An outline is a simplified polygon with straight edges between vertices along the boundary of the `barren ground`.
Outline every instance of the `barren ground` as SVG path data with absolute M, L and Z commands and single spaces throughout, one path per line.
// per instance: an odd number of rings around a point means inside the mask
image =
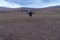
M 0 40 L 60 40 L 60 13 L 44 13 L 36 12 L 36 15 L 35 13 L 31 19 L 31 21 L 27 20 L 28 15 L 26 13 L 22 12 L 10 12 L 8 13 L 0 13 Z

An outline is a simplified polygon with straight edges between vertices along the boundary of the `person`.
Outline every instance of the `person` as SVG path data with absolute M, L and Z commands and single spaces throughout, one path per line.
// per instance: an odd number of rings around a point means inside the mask
M 33 13 L 34 15 L 33 11 L 28 11 L 27 14 L 29 15 L 29 19 L 30 21 Z

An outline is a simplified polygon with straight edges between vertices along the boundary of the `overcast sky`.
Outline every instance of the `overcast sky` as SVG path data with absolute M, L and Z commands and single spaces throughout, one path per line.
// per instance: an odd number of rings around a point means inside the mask
M 60 0 L 0 0 L 0 7 L 6 7 L 13 8 L 26 7 L 39 8 L 47 7 L 52 6 L 60 5 Z

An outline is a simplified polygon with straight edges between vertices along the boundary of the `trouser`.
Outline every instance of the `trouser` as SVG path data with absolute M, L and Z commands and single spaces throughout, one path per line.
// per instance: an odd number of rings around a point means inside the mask
M 28 20 L 31 20 L 32 15 L 29 15 L 28 18 Z

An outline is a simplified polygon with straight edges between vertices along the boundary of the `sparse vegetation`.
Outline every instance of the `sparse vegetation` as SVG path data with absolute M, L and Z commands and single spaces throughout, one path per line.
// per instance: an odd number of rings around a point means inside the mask
M 7 12 L 7 13 L 0 13 L 0 39 L 2 39 L 2 40 L 60 40 L 59 36 L 60 37 L 60 13 L 48 13 L 46 12 L 46 13 L 43 13 L 43 12 L 37 12 L 33 16 L 30 23 L 30 22 L 27 20 L 28 15 L 25 12 Z M 2 38 L 1 38 L 2 35 Z M 2 38 L 3 38 L 3 39 Z

